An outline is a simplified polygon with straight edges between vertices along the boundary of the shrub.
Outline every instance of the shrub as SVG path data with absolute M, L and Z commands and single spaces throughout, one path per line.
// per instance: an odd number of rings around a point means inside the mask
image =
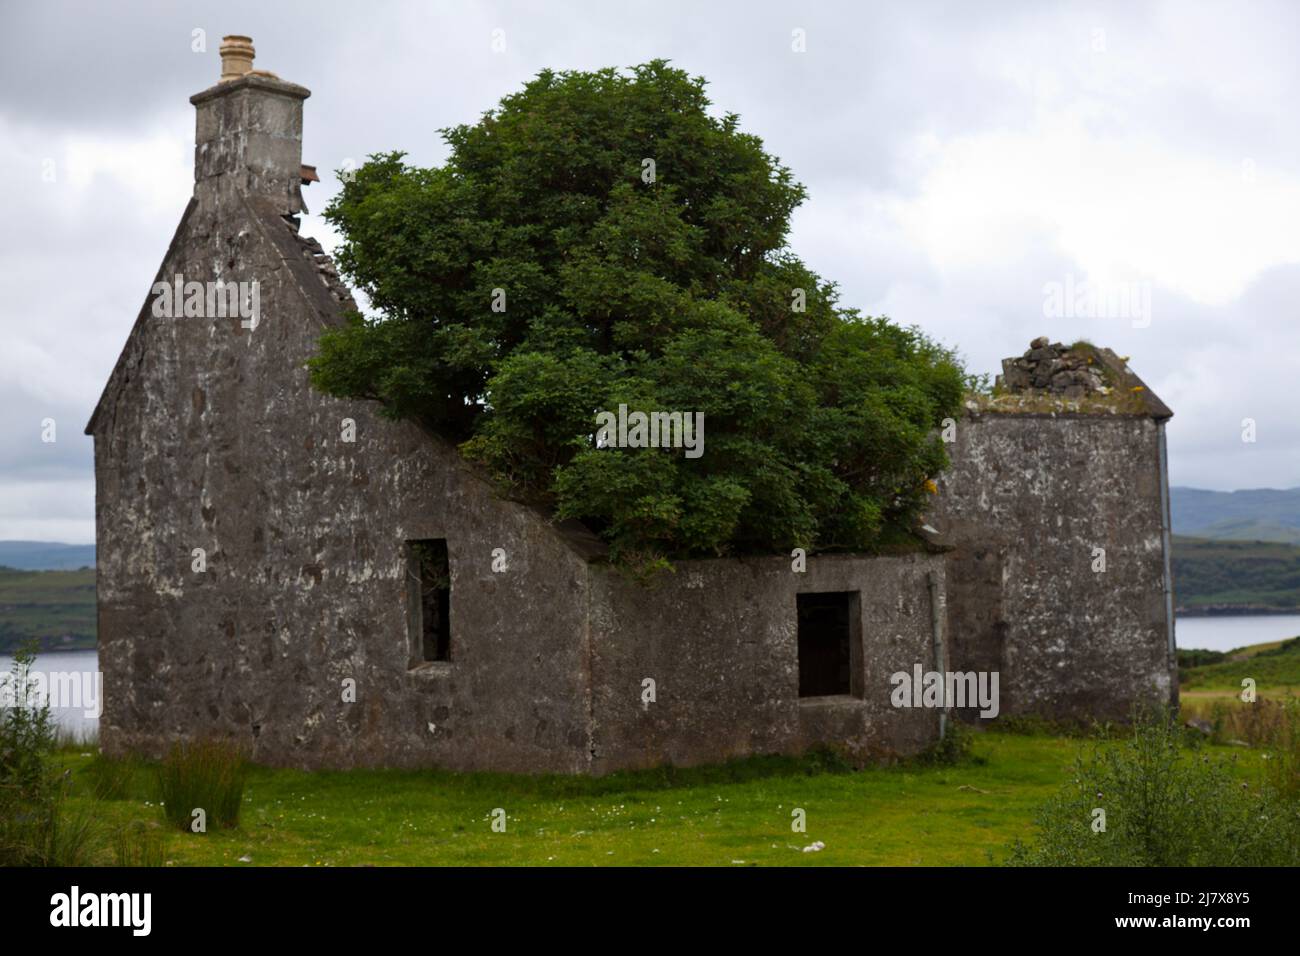
M 97 841 L 93 820 L 85 811 L 70 810 L 66 802 L 67 778 L 52 778 L 47 761 L 57 739 L 47 700 L 41 700 L 31 674 L 37 651 L 34 641 L 21 647 L 15 655 L 13 669 L 4 683 L 4 704 L 0 709 L 0 866 L 78 866 L 89 861 Z
M 1179 673 L 1191 667 L 1199 667 L 1211 663 L 1218 663 L 1227 660 L 1227 654 L 1221 650 L 1202 650 L 1198 648 L 1178 648 L 1178 667 Z
M 15 653 L 12 672 L 6 678 L 0 710 L 0 787 L 10 788 L 24 798 L 34 799 L 46 782 L 46 761 L 55 743 L 55 731 L 47 701 L 41 700 L 31 675 L 36 653 L 36 642 L 28 642 Z
M 1077 757 L 1072 782 L 1042 808 L 1036 818 L 1038 839 L 1030 845 L 1017 840 L 1007 862 L 1012 865 L 1137 866 L 1201 866 L 1294 865 L 1300 862 L 1300 805 L 1268 785 L 1250 786 L 1233 773 L 1233 761 L 1203 753 L 1189 754 L 1183 749 L 1181 731 L 1166 719 L 1145 717 L 1135 721 L 1126 740 L 1107 746 L 1097 741 L 1091 753 Z M 1105 811 L 1105 831 L 1094 831 L 1095 809 Z
M 1295 705 L 1291 702 L 1261 698 L 1249 703 L 1234 700 L 1214 700 L 1209 709 L 1212 740 L 1217 743 L 1243 743 L 1252 747 L 1263 747 L 1283 743 L 1289 739 L 1289 712 L 1293 711 Z
M 1293 698 L 1273 705 L 1278 711 L 1277 719 L 1272 722 L 1272 733 L 1269 739 L 1262 744 L 1266 749 L 1264 756 L 1266 777 L 1271 787 L 1285 798 L 1295 801 L 1300 799 L 1300 700 Z
M 240 750 L 228 742 L 210 739 L 175 743 L 158 768 L 159 794 L 166 820 L 181 830 L 191 831 L 195 818 L 192 811 L 199 809 L 204 811 L 205 827 L 233 828 L 238 825 L 246 776 L 246 762 Z

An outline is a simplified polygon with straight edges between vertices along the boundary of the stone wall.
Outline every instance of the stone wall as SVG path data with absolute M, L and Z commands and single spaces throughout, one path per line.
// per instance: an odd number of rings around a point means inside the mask
M 339 289 L 284 215 L 294 207 L 281 178 L 260 193 L 244 177 L 215 175 L 201 165 L 201 189 L 184 217 L 158 276 L 259 282 L 262 315 L 252 331 L 235 318 L 154 318 L 147 301 L 89 429 L 95 436 L 100 659 L 106 686 L 101 738 L 108 751 L 140 750 L 156 755 L 175 739 L 210 734 L 234 737 L 263 763 L 306 766 L 431 765 L 468 769 L 577 771 L 589 765 L 586 634 L 586 561 L 538 514 L 498 499 L 452 449 L 416 428 L 382 420 L 372 404 L 331 400 L 310 389 L 305 365 L 325 324 L 341 321 Z M 404 541 L 430 537 L 448 539 L 452 580 L 452 661 L 409 669 Z M 492 549 L 505 549 L 510 572 L 492 572 Z M 261 110 L 259 116 L 294 122 L 294 111 Z M 356 421 L 356 441 L 342 441 L 343 418 Z M 206 571 L 192 571 L 194 548 L 205 551 Z M 286 128 L 273 138 L 281 151 L 296 131 Z M 346 679 L 355 680 L 355 703 L 343 700 Z
M 942 477 L 931 522 L 955 548 L 948 558 L 948 616 L 954 669 L 999 669 L 1003 714 L 1030 714 L 1083 721 L 1127 718 L 1136 703 L 1168 704 L 1176 696 L 1176 671 L 1166 628 L 1159 445 L 1163 424 L 1147 415 L 971 412 L 957 423 L 951 469 Z M 1105 550 L 1105 571 L 1094 571 L 1098 547 Z
M 802 573 L 793 572 L 789 557 L 682 562 L 675 573 L 648 589 L 629 582 L 609 570 L 593 567 L 591 632 L 592 650 L 593 768 L 598 772 L 630 767 L 701 764 L 753 753 L 792 753 L 826 742 L 866 756 L 915 753 L 938 736 L 938 714 L 933 710 L 892 708 L 890 675 L 919 663 L 930 669 L 934 660 L 927 573 L 935 572 L 942 593 L 944 558 L 924 553 L 898 557 L 813 556 Z M 822 591 L 860 591 L 861 654 L 856 658 L 859 697 L 799 698 L 796 594 Z M 657 700 L 648 706 L 642 699 L 643 679 L 655 680 Z

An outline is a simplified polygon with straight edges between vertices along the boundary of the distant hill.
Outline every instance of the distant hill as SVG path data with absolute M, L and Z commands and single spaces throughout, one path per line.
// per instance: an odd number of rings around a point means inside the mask
M 1230 518 L 1217 521 L 1196 532 L 1195 536 L 1210 539 L 1223 540 L 1273 542 L 1300 545 L 1300 529 L 1257 519 Z
M 1182 689 L 1225 688 L 1240 690 L 1242 679 L 1248 677 L 1273 690 L 1283 690 L 1300 686 L 1300 637 L 1264 645 L 1257 645 L 1228 652 L 1200 651 L 1179 651 L 1179 673 Z
M 0 567 L 0 653 L 11 653 L 27 640 L 36 638 L 42 650 L 94 648 L 96 639 L 96 602 L 95 573 L 92 569 L 57 571 L 23 571 Z
M 1252 489 L 1222 492 L 1184 487 L 1173 487 L 1170 491 L 1173 533 L 1179 535 L 1220 540 L 1265 541 L 1300 544 L 1300 487 L 1288 489 Z
M 95 548 L 93 544 L 80 545 L 44 542 L 7 540 L 0 542 L 0 566 L 23 570 L 74 570 L 84 567 L 94 568 L 95 563 Z
M 1174 536 L 1172 543 L 1172 565 L 1175 597 L 1179 609 L 1204 611 L 1212 609 L 1300 610 L 1300 547 L 1278 542 L 1219 540 Z

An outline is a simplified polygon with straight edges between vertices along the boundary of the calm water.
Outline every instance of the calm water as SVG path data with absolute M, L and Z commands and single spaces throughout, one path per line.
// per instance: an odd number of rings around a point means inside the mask
M 32 669 L 46 674 L 55 673 L 76 675 L 81 688 L 87 688 L 98 670 L 97 652 L 93 650 L 61 651 L 39 654 Z M 61 730 L 67 735 L 80 739 L 92 736 L 97 732 L 98 718 L 86 714 L 88 700 L 77 701 L 80 706 L 51 706 L 51 715 Z M 12 669 L 12 657 L 0 654 L 0 674 L 9 675 Z
M 1262 615 L 1179 617 L 1176 621 L 1176 642 L 1178 647 L 1186 649 L 1232 650 L 1243 646 L 1300 636 L 1300 615 Z
M 1178 647 L 1192 649 L 1230 650 L 1247 645 L 1283 639 L 1300 635 L 1300 615 L 1247 615 L 1249 616 L 1181 617 L 1176 620 L 1176 638 Z M 52 672 L 70 673 L 91 676 L 83 679 L 82 687 L 97 671 L 97 652 L 91 650 L 53 652 L 42 654 L 37 658 L 34 669 L 48 674 Z M 82 738 L 97 732 L 98 718 L 86 714 L 85 700 L 81 706 L 52 707 L 52 714 L 61 729 L 71 735 Z M 13 658 L 0 654 L 0 673 L 9 674 Z

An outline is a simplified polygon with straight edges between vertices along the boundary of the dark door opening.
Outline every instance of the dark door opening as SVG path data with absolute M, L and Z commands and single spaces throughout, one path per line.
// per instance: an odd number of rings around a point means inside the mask
M 812 697 L 848 695 L 855 693 L 854 666 L 859 653 L 855 645 L 859 630 L 859 596 L 857 592 L 825 592 L 796 595 L 797 608 L 799 680 L 799 697 Z
M 408 624 L 413 665 L 425 662 L 450 660 L 450 576 L 447 544 L 445 538 L 407 541 Z

